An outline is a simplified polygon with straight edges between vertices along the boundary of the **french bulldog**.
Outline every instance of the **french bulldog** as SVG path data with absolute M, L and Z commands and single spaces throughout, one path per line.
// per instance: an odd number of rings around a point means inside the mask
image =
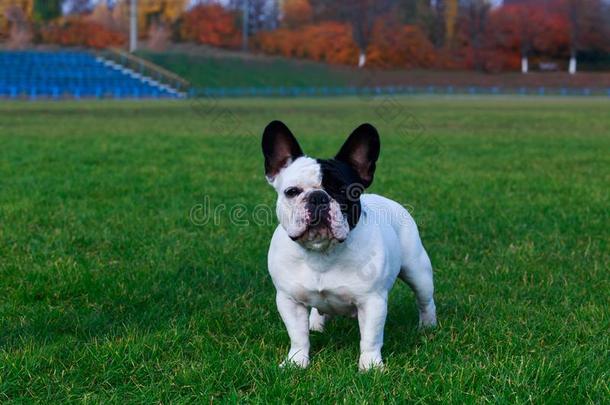
M 416 224 L 407 210 L 398 203 L 378 195 L 362 193 L 372 184 L 380 149 L 380 139 L 377 131 L 371 124 L 363 124 L 355 129 L 333 159 L 316 159 L 305 155 L 295 137 L 284 123 L 274 120 L 264 130 L 262 141 L 266 179 L 277 192 L 276 212 L 279 223 L 272 237 L 268 254 L 268 267 L 276 292 L 276 304 L 290 339 L 290 351 L 280 366 L 292 365 L 305 368 L 310 364 L 309 331 L 322 331 L 329 316 L 342 315 L 357 317 L 360 331 L 359 370 L 383 367 L 381 352 L 388 302 L 388 293 L 398 278 L 408 284 L 415 293 L 421 327 L 431 327 L 436 325 L 432 264 L 421 241 Z

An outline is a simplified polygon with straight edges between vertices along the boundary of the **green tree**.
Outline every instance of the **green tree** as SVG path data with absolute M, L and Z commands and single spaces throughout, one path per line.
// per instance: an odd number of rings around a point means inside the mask
M 34 19 L 38 21 L 49 21 L 57 18 L 62 15 L 62 0 L 34 0 Z

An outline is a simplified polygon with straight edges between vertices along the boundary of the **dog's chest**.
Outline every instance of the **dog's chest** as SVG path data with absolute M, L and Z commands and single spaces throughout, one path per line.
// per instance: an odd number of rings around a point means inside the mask
M 358 298 L 358 286 L 348 278 L 341 280 L 336 272 L 319 273 L 311 270 L 305 270 L 296 277 L 291 284 L 290 293 L 295 300 L 307 306 L 317 308 L 319 312 L 326 314 L 351 315 L 355 315 Z

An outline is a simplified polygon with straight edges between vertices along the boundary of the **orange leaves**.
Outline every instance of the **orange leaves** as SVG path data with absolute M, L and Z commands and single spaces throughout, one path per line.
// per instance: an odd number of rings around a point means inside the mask
M 42 42 L 47 43 L 65 46 L 83 46 L 101 49 L 111 46 L 116 46 L 124 44 L 126 39 L 123 34 L 111 31 L 98 23 L 85 20 L 76 19 L 69 20 L 61 24 L 53 24 L 41 29 L 41 34 Z
M 366 48 L 366 67 L 394 69 L 427 68 L 456 69 L 477 69 L 495 71 L 519 69 L 522 54 L 532 59 L 532 65 L 541 61 L 566 59 L 571 52 L 606 52 L 610 45 L 603 13 L 602 0 L 546 0 L 542 2 L 531 1 L 491 8 L 488 2 L 482 1 L 464 3 L 457 0 L 444 0 L 444 19 L 428 20 L 435 11 L 424 6 L 411 10 L 407 19 L 398 5 L 388 8 L 375 0 L 322 2 L 315 0 L 283 0 L 281 13 L 277 9 L 252 11 L 249 22 L 266 21 L 259 26 L 274 27 L 281 21 L 281 28 L 270 31 L 261 31 L 251 38 L 252 48 L 264 53 L 306 59 L 334 64 L 357 65 L 361 48 Z M 241 10 L 235 6 L 240 2 L 200 2 L 184 11 L 185 4 L 191 4 L 190 0 L 151 0 L 140 8 L 142 21 L 146 16 L 147 24 L 152 24 L 158 18 L 164 28 L 151 30 L 150 45 L 162 48 L 172 39 L 227 48 L 238 48 L 241 44 Z M 68 22 L 56 22 L 41 28 L 41 34 L 33 37 L 57 44 L 101 47 L 123 43 L 125 35 L 114 31 L 128 32 L 128 0 L 119 0 L 112 9 L 101 2 L 91 14 L 71 17 Z M 443 24 L 446 34 L 441 39 Z M 9 0 L 13 2 L 28 0 Z
M 511 70 L 518 70 L 521 64 L 521 57 L 526 56 L 535 60 L 554 58 L 565 58 L 569 51 L 569 30 L 566 15 L 559 10 L 536 4 L 524 4 L 506 5 L 492 12 L 489 19 L 485 57 L 485 68 L 490 71 Z
M 203 4 L 195 7 L 189 11 L 184 16 L 184 20 L 181 29 L 181 37 L 187 40 L 191 40 L 200 43 L 220 47 L 234 48 L 239 47 L 241 40 L 241 32 L 237 27 L 237 17 L 235 13 L 228 10 L 217 4 Z
M 411 25 L 405 25 L 394 23 L 388 23 L 388 21 L 378 20 L 374 26 L 371 44 L 367 50 L 368 56 L 367 64 L 374 67 L 389 68 L 425 68 L 432 67 L 436 61 L 436 51 L 431 43 L 419 27 Z
M 517 52 L 521 51 L 526 52 L 556 54 L 567 49 L 569 41 L 569 31 L 567 19 L 565 15 L 538 5 L 523 4 L 505 6 L 492 13 L 490 21 L 492 45 L 499 49 L 511 49 Z
M 258 49 L 264 53 L 280 55 L 287 57 L 295 57 L 336 64 L 355 65 L 358 60 L 358 48 L 352 37 L 350 25 L 345 23 L 333 22 L 324 22 L 313 25 L 308 25 L 296 30 L 282 29 L 258 34 L 255 43 Z M 373 67 L 390 68 L 411 68 L 432 66 L 435 62 L 435 50 L 422 31 L 417 27 L 409 25 L 389 24 L 385 21 L 379 20 L 373 29 L 372 40 L 367 50 L 368 59 L 366 64 Z
M 349 25 L 337 22 L 325 22 L 320 24 L 308 25 L 297 30 L 281 29 L 273 31 L 259 33 L 255 39 L 255 46 L 264 53 L 280 55 L 287 57 L 293 57 L 309 59 L 316 61 L 321 61 L 333 64 L 356 64 L 358 52 L 352 37 Z
M 313 15 L 313 11 L 309 0 L 285 0 L 283 7 L 283 22 L 286 27 L 292 28 L 302 26 L 310 23 Z

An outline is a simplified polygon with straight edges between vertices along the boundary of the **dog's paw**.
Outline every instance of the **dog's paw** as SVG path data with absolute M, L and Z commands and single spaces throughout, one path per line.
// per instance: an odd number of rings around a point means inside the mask
M 309 326 L 309 330 L 313 332 L 323 332 L 324 330 L 324 323 L 322 322 L 318 322 L 312 323 L 310 322 Z
M 419 310 L 419 330 L 433 328 L 437 326 L 436 309 L 433 301 L 432 303 L 427 306 L 424 310 Z
M 319 332 L 323 332 L 326 319 L 326 315 L 322 315 L 314 308 L 312 308 L 309 318 L 309 330 L 312 331 Z
M 418 326 L 419 330 L 424 330 L 436 328 L 437 324 L 436 318 L 432 319 L 420 319 L 419 324 Z
M 279 368 L 288 368 L 293 367 L 300 368 L 304 369 L 308 367 L 310 361 L 308 356 L 300 353 L 295 353 L 297 354 L 289 355 L 286 359 L 280 363 Z
M 361 353 L 359 361 L 359 370 L 363 372 L 375 369 L 376 370 L 384 370 L 384 366 L 381 355 L 380 353 Z

